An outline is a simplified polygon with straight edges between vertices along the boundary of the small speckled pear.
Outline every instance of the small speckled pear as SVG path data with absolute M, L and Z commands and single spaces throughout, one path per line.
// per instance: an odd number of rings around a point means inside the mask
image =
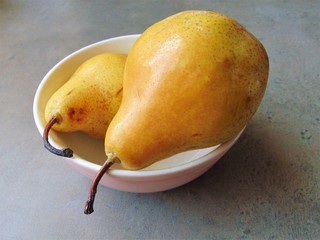
M 48 123 L 44 135 L 46 148 L 50 151 L 58 155 L 68 157 L 72 156 L 72 151 L 69 149 L 62 150 L 53 148 L 48 142 L 48 130 L 51 128 L 57 131 L 64 132 L 72 132 L 81 131 L 95 138 L 104 139 L 106 130 L 109 124 L 116 113 L 120 105 L 122 97 L 122 87 L 125 63 L 127 56 L 126 54 L 112 53 L 104 53 L 93 57 L 84 62 L 75 72 L 67 82 L 52 95 L 47 104 L 45 110 L 45 119 Z
M 105 151 L 109 162 L 120 162 L 124 168 L 135 170 L 143 168 L 157 161 L 178 153 L 188 150 L 213 146 L 227 141 L 235 137 L 248 122 L 256 111 L 263 97 L 267 83 L 269 66 L 267 53 L 261 42 L 236 21 L 230 17 L 211 11 L 185 11 L 169 17 L 149 27 L 134 44 L 128 56 L 125 69 L 123 88 L 123 98 L 120 108 L 110 124 L 106 134 L 105 143 Z

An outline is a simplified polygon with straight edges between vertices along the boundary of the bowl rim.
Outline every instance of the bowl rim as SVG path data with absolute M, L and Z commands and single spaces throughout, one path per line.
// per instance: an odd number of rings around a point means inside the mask
M 215 158 L 229 150 L 242 134 L 245 128 L 245 126 L 234 138 L 217 146 L 210 152 L 198 158 L 186 163 L 168 168 L 159 169 L 141 170 L 112 169 L 108 169 L 108 175 L 112 177 L 129 178 L 141 178 L 141 179 L 153 177 L 160 177 L 162 176 L 182 174 L 195 167 L 200 167 L 215 159 Z M 131 34 L 110 38 L 96 42 L 81 48 L 73 52 L 65 57 L 53 66 L 45 75 L 42 79 L 36 90 L 33 102 L 33 113 L 35 124 L 42 137 L 44 128 L 41 122 L 41 117 L 39 111 L 40 96 L 48 80 L 51 76 L 59 67 L 75 57 L 76 55 L 109 42 L 123 40 L 132 40 L 136 41 L 141 34 Z M 80 157 L 75 153 L 72 158 L 61 158 L 71 164 L 74 164 L 80 167 L 84 167 L 88 170 L 96 172 L 100 169 L 101 165 L 89 161 Z M 52 139 L 49 135 L 49 139 L 53 145 L 59 145 Z M 199 148 L 194 150 L 200 150 Z
M 191 169 L 195 168 L 195 167 L 199 168 L 203 165 L 208 164 L 208 161 L 213 163 L 219 160 L 215 158 L 221 155 L 230 149 L 233 145 L 240 137 L 245 129 L 245 126 L 237 135 L 236 137 L 226 142 L 219 145 L 215 149 L 208 153 L 198 158 L 186 163 L 168 168 L 159 169 L 141 170 L 113 169 L 108 169 L 108 175 L 112 177 L 129 178 L 137 178 L 141 179 L 153 177 L 158 177 L 172 175 L 179 175 L 184 173 Z M 91 162 L 81 158 L 66 158 L 66 160 L 95 172 L 99 171 L 101 165 Z M 196 150 L 202 150 L 200 149 L 193 149 Z

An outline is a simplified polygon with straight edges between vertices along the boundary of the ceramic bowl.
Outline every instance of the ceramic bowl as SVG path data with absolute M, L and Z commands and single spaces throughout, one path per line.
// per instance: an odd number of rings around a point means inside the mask
M 208 148 L 184 152 L 158 162 L 144 169 L 132 171 L 123 169 L 120 164 L 114 164 L 108 172 L 101 180 L 100 184 L 113 189 L 131 192 L 154 192 L 168 190 L 180 186 L 189 182 L 201 175 L 214 165 L 232 146 L 243 132 L 242 130 L 234 139 L 220 145 Z M 140 35 L 129 35 L 109 39 L 92 44 L 77 51 L 66 57 L 52 68 L 45 76 L 38 87 L 35 95 L 33 107 L 34 120 L 41 136 L 45 127 L 44 113 L 45 105 L 50 97 L 58 88 L 64 84 L 81 63 L 87 59 L 103 52 L 111 52 L 128 53 L 132 45 Z M 92 180 L 105 160 L 104 148 L 104 144 L 102 140 L 93 139 L 82 133 L 59 133 L 51 130 L 49 140 L 52 145 L 58 148 L 70 147 L 74 152 L 73 158 L 62 158 L 68 163 L 77 170 Z

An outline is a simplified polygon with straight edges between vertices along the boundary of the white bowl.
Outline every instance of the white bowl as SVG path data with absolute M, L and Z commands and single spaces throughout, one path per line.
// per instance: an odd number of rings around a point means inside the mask
M 144 169 L 136 171 L 122 169 L 120 164 L 114 164 L 108 172 L 103 177 L 100 182 L 103 185 L 113 189 L 131 192 L 153 192 L 162 191 L 177 187 L 189 182 L 201 175 L 214 165 L 232 146 L 244 131 L 241 131 L 236 138 L 229 141 L 218 146 L 181 153 L 158 162 Z M 109 39 L 90 45 L 79 50 L 68 56 L 61 61 L 48 72 L 41 82 L 36 92 L 33 105 L 33 112 L 36 125 L 41 135 L 42 135 L 46 123 L 44 119 L 44 111 L 46 103 L 50 97 L 72 74 L 82 62 L 102 52 L 111 52 L 128 53 L 132 45 L 140 35 L 128 35 Z M 59 133 L 51 130 L 49 140 L 52 145 L 58 148 L 70 147 L 74 152 L 73 158 L 63 158 L 66 162 L 92 180 L 105 160 L 103 141 L 91 138 L 82 133 Z

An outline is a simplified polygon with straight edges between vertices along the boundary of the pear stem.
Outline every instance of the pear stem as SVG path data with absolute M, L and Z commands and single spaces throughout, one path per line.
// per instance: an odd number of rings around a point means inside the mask
M 108 158 L 98 172 L 96 176 L 92 182 L 88 196 L 88 198 L 85 205 L 84 212 L 87 216 L 88 215 L 95 211 L 94 210 L 93 208 L 95 197 L 97 191 L 97 187 L 102 177 L 105 173 L 112 165 L 114 162 L 109 158 Z
M 73 151 L 69 148 L 62 149 L 58 149 L 52 146 L 49 142 L 48 138 L 49 132 L 53 125 L 58 122 L 58 120 L 56 116 L 53 116 L 50 120 L 45 127 L 43 134 L 43 137 L 44 147 L 52 153 L 59 156 L 71 158 L 73 155 Z

